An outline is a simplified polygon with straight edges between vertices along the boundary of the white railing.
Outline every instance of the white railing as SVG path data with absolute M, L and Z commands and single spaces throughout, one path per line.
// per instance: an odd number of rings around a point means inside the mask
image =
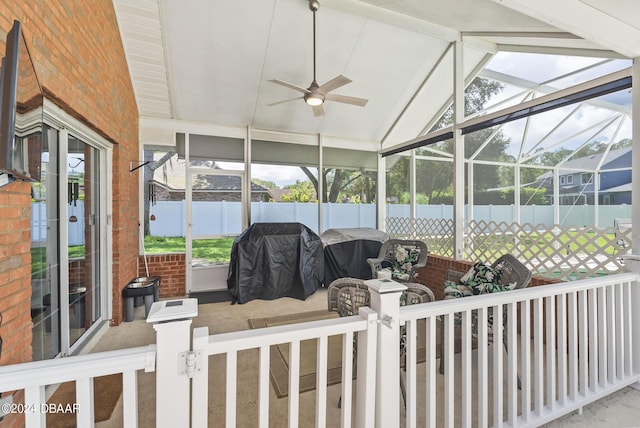
M 5 366 L 0 367 L 0 392 L 24 390 L 24 403 L 16 403 L 12 406 L 5 404 L 2 409 L 4 413 L 24 413 L 26 428 L 43 428 L 47 426 L 46 416 L 49 411 L 45 387 L 75 380 L 76 392 L 76 400 L 70 411 L 76 414 L 76 427 L 90 427 L 94 425 L 94 388 L 93 379 L 97 377 L 121 373 L 123 386 L 123 415 L 124 427 L 138 427 L 138 392 L 137 371 L 151 372 L 155 370 L 156 353 L 154 344 L 149 346 L 48 360 Z
M 634 364 L 634 343 L 632 295 L 632 282 L 639 280 L 636 274 L 620 274 L 604 278 L 596 278 L 500 293 L 407 306 L 400 309 L 401 322 L 407 322 L 407 427 L 416 427 L 418 419 L 428 427 L 477 426 L 539 426 L 640 380 L 638 369 Z M 444 375 L 434 361 L 440 348 L 435 327 L 443 319 L 444 333 Z M 419 335 L 424 338 L 426 357 L 424 370 L 417 365 L 417 341 Z M 491 313 L 494 321 L 504 319 L 506 323 L 494 322 L 491 333 L 487 317 Z M 461 335 L 460 352 L 454 352 L 457 333 Z M 491 335 L 493 336 L 492 359 L 487 358 Z M 443 388 L 435 388 L 441 382 Z
M 258 421 L 253 421 L 252 426 L 268 427 L 270 407 L 269 394 L 269 378 L 271 347 L 286 343 L 289 347 L 288 427 L 298 427 L 300 422 L 300 392 L 299 387 L 301 342 L 305 340 L 316 340 L 317 349 L 316 366 L 316 398 L 314 418 L 316 427 L 327 427 L 327 384 L 328 338 L 335 335 L 342 335 L 342 379 L 352 379 L 353 340 L 354 332 L 358 334 L 358 356 L 357 365 L 361 374 L 357 380 L 358 406 L 362 413 L 357 416 L 358 426 L 370 426 L 371 415 L 364 411 L 373 407 L 375 397 L 365 392 L 374 390 L 375 375 L 376 313 L 364 307 L 359 316 L 324 320 L 213 335 L 209 336 L 208 327 L 195 328 L 193 334 L 193 348 L 199 362 L 192 379 L 193 397 L 191 405 L 192 427 L 207 427 L 210 404 L 209 394 L 222 394 L 226 397 L 224 414 L 216 414 L 216 422 L 225 421 L 225 427 L 237 427 L 236 415 L 238 410 L 236 400 L 238 375 L 247 369 L 240 364 L 238 352 L 257 349 L 258 377 Z M 226 370 L 223 391 L 209 391 L 209 356 L 224 355 Z M 341 382 L 341 423 L 343 427 L 351 426 L 353 404 L 347 397 L 352 397 L 352 382 Z
M 93 426 L 93 377 L 123 372 L 124 426 L 138 426 L 136 370 L 156 371 L 156 422 L 159 427 L 185 426 L 204 427 L 214 421 L 235 428 L 245 407 L 237 406 L 250 394 L 255 403 L 255 420 L 241 423 L 261 427 L 269 426 L 277 409 L 278 425 L 297 426 L 349 426 L 370 427 L 537 426 L 558 418 L 622 388 L 640 381 L 640 342 L 638 336 L 640 290 L 636 289 L 640 276 L 634 272 L 480 296 L 399 307 L 402 284 L 373 280 L 368 283 L 371 295 L 371 308 L 361 308 L 359 315 L 288 325 L 210 335 L 207 327 L 194 328 L 191 343 L 191 315 L 180 314 L 156 319 L 157 348 L 153 346 L 0 367 L 0 391 L 25 390 L 23 409 L 40 409 L 45 400 L 45 385 L 76 381 L 77 426 Z M 271 349 L 287 344 L 288 398 L 273 403 L 270 382 Z M 301 345 L 305 341 L 315 341 L 315 393 L 300 392 Z M 330 336 L 342 339 L 340 390 L 326 386 Z M 406 326 L 406 401 L 400 400 L 400 326 Z M 45 411 L 26 414 L 27 427 L 45 427 Z M 443 348 L 443 373 L 438 369 L 439 337 Z M 165 301 L 154 303 L 170 311 L 179 306 Z M 353 335 L 357 335 L 357 359 L 353 361 Z M 250 385 L 250 392 L 238 388 L 240 378 Z M 337 397 L 341 397 L 342 408 L 337 407 Z M 351 380 L 356 373 L 355 392 Z

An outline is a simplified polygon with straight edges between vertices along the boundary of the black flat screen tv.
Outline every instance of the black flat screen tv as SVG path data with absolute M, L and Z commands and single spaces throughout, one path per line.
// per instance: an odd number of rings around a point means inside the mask
M 13 27 L 7 35 L 5 55 L 2 61 L 2 70 L 0 74 L 0 173 L 4 173 L 15 179 L 30 181 L 40 181 L 42 137 L 42 92 L 22 32 L 22 27 L 20 21 L 14 21 Z

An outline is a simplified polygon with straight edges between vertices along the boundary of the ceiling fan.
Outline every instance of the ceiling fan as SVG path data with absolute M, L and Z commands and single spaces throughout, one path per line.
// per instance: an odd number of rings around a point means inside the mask
M 302 92 L 303 96 L 276 102 L 267 105 L 271 106 L 300 99 L 304 99 L 305 102 L 312 107 L 315 117 L 324 115 L 323 103 L 326 101 L 334 101 L 363 107 L 367 104 L 368 100 L 366 99 L 335 94 L 330 93 L 330 92 L 347 84 L 353 82 L 345 76 L 340 75 L 330 80 L 322 85 L 318 85 L 316 78 L 316 13 L 319 8 L 319 0 L 309 0 L 309 8 L 313 13 L 313 80 L 309 87 L 305 88 L 277 79 L 269 80 L 271 82 Z

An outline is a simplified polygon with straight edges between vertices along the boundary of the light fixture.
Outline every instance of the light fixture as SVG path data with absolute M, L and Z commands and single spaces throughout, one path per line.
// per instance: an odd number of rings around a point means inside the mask
M 71 215 L 69 218 L 69 222 L 74 223 L 78 221 L 77 217 L 75 215 Z
M 304 96 L 304 99 L 307 104 L 311 106 L 318 106 L 324 103 L 324 98 L 321 94 L 315 93 L 311 93 L 309 94 Z
M 153 214 L 151 214 L 150 217 L 150 221 L 154 221 L 156 220 L 156 216 Z

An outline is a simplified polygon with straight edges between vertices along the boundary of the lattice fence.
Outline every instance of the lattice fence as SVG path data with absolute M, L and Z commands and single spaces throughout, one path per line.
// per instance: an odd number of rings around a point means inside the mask
M 620 272 L 624 269 L 620 255 L 630 252 L 631 236 L 631 229 L 597 228 L 570 228 L 557 225 L 553 226 L 499 222 L 471 221 L 465 229 L 464 246 L 465 259 L 491 261 L 508 252 L 513 254 L 521 260 L 537 275 L 566 280 L 572 280 Z M 431 219 L 387 218 L 387 231 L 391 236 L 400 238 L 421 239 L 427 243 L 430 253 L 453 258 L 453 221 L 445 219 Z
M 429 252 L 432 254 L 453 258 L 454 240 L 453 219 L 441 219 L 421 218 L 413 219 L 406 217 L 388 217 L 386 223 L 386 230 L 392 238 L 405 239 L 416 239 L 423 240 L 427 245 Z

